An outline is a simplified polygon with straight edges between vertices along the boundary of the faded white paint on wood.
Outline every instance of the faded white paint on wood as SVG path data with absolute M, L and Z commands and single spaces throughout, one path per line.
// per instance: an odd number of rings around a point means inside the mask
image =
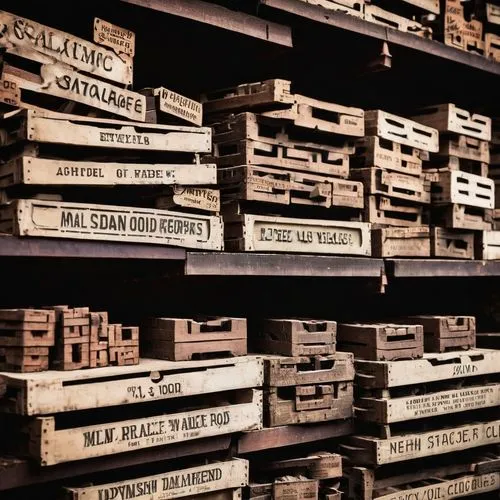
M 478 246 L 478 254 L 480 254 L 475 257 L 485 260 L 500 260 L 500 231 L 482 231 L 478 236 L 477 240 Z
M 74 185 L 97 186 L 130 185 L 173 185 L 177 184 L 196 185 L 216 184 L 217 180 L 216 165 L 212 164 L 145 164 L 77 161 L 48 159 L 29 156 L 22 156 L 0 167 L 0 188 L 16 184 L 47 185 Z
M 25 49 L 49 56 L 48 63 L 59 61 L 77 69 L 109 80 L 128 85 L 132 83 L 132 62 L 130 58 L 123 56 L 119 56 L 112 51 L 76 36 L 51 28 L 25 18 L 0 10 L 0 25 L 1 29 L 0 46 L 6 47 L 9 52 L 15 51 L 16 48 Z
M 212 436 L 228 434 L 236 432 L 260 429 L 262 425 L 262 391 L 252 390 L 250 402 L 177 413 L 109 423 L 92 425 L 83 427 L 56 430 L 54 417 L 38 417 L 32 425 L 30 445 L 30 455 L 44 466 L 102 456 L 164 445 Z
M 16 395 L 7 400 L 0 398 L 0 410 L 24 415 L 40 415 L 104 407 L 148 402 L 202 394 L 208 394 L 232 390 L 259 387 L 263 385 L 263 359 L 254 355 L 215 360 L 180 361 L 176 362 L 160 360 L 141 359 L 139 365 L 100 368 L 65 372 L 53 371 L 26 374 L 0 373 L 0 385 L 2 380 Z
M 123 500 L 131 498 L 138 500 L 162 500 L 187 497 L 191 498 L 208 492 L 247 486 L 249 466 L 247 460 L 237 458 L 224 462 L 216 462 L 199 466 L 135 479 L 80 488 L 65 488 L 70 500 Z
M 17 236 L 35 236 L 95 240 L 101 240 L 170 245 L 201 249 L 222 250 L 223 245 L 222 220 L 219 216 L 210 216 L 141 208 L 34 200 L 19 200 L 15 201 L 14 230 Z
M 132 57 L 135 55 L 135 34 L 131 31 L 127 29 L 119 27 L 113 24 L 99 18 L 94 18 L 94 41 L 99 44 L 109 47 L 114 50 L 117 54 L 124 53 Z
M 500 350 L 477 349 L 465 352 L 431 353 L 424 353 L 424 359 L 391 361 L 355 361 L 357 383 L 363 387 L 372 388 L 388 388 L 429 382 L 490 374 L 497 372 L 500 365 Z
M 187 208 L 191 208 L 215 212 L 220 212 L 220 191 L 216 189 L 200 188 L 196 188 L 185 186 L 174 186 L 173 199 L 174 204 Z
M 198 126 L 202 126 L 203 114 L 202 104 L 179 94 L 168 89 L 162 87 L 154 90 L 159 99 L 159 107 L 160 111 L 177 117 L 192 123 Z

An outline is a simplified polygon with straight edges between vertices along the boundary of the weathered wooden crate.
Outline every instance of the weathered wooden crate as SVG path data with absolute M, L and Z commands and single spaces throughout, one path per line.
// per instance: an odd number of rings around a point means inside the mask
M 56 372 L 52 371 L 29 375 L 0 373 L 0 379 L 5 385 L 10 396 L 0 399 L 0 411 L 32 416 L 122 405 L 151 402 L 175 398 L 257 387 L 263 386 L 263 360 L 255 355 L 234 358 L 177 362 L 147 359 L 141 359 L 140 365 L 121 367 L 110 367 L 69 372 Z
M 220 213 L 220 199 L 221 195 L 220 190 L 203 187 L 196 187 L 177 185 L 166 194 L 156 197 L 155 202 L 156 208 L 163 209 L 176 209 L 188 212 L 201 213 Z
M 264 422 L 267 427 L 318 422 L 349 418 L 353 415 L 353 383 L 343 381 L 323 384 L 292 386 L 288 387 L 270 387 L 264 390 Z
M 61 202 L 26 199 L 16 201 L 0 209 L 1 229 L 19 236 L 37 236 L 76 239 L 114 241 L 169 245 L 210 250 L 223 250 L 222 231 L 222 219 L 217 216 L 210 216 L 141 208 Z
M 486 163 L 465 159 L 454 156 L 450 156 L 440 161 L 435 161 L 427 165 L 426 167 L 431 167 L 425 169 L 425 176 L 428 177 L 428 174 L 437 174 L 449 171 L 459 171 L 478 176 L 488 177 L 489 171 L 489 165 Z M 439 176 L 435 175 L 433 176 L 437 178 Z
M 439 155 L 447 157 L 451 156 L 484 163 L 490 163 L 489 141 L 481 140 L 460 134 L 455 136 L 445 136 L 440 138 L 440 144 Z
M 304 476 L 310 479 L 321 480 L 338 478 L 342 477 L 342 456 L 337 454 L 326 452 L 312 454 L 302 458 L 295 458 L 280 460 L 265 461 L 264 463 L 257 463 L 256 468 L 272 475 L 278 474 L 283 475 Z
M 405 317 L 404 321 L 411 323 L 422 325 L 424 330 L 424 348 L 426 352 L 443 352 L 461 349 L 470 349 L 475 348 L 476 322 L 475 317 L 469 316 L 429 316 L 421 315 L 419 316 L 411 316 Z
M 364 11 L 364 19 L 369 22 L 375 23 L 380 25 L 400 31 L 414 34 L 423 38 L 432 39 L 432 29 L 416 21 L 406 18 L 383 9 L 373 4 L 366 4 Z
M 481 446 L 500 443 L 500 420 L 489 421 L 463 425 L 445 429 L 411 433 L 401 436 L 396 436 L 384 439 L 368 436 L 351 436 L 342 451 L 359 465 L 381 465 L 399 462 L 475 448 Z
M 49 347 L 54 345 L 55 341 L 55 313 L 50 311 L 33 309 L 0 309 L 0 346 L 35 347 Z
M 413 359 L 423 357 L 423 328 L 418 325 L 386 324 L 348 324 L 342 323 L 339 324 L 337 336 L 340 348 L 344 351 L 353 352 L 355 359 L 379 360 L 381 361 L 386 360 L 390 361 L 400 359 Z
M 197 409 L 119 421 L 111 421 L 78 427 L 59 427 L 57 415 L 48 417 L 34 417 L 23 430 L 29 434 L 29 456 L 45 466 L 120 453 L 140 449 L 155 447 L 178 442 L 243 431 L 260 429 L 262 425 L 262 391 L 250 390 L 239 391 L 235 398 L 235 402 Z
M 380 195 L 398 199 L 408 200 L 416 203 L 429 204 L 431 200 L 430 183 L 425 180 L 423 176 L 417 177 L 396 172 L 392 172 L 379 168 L 360 168 L 351 171 L 351 178 L 363 183 L 365 192 L 369 195 Z
M 198 320 L 192 319 L 168 318 L 152 318 L 147 321 L 141 335 L 141 351 L 146 357 L 165 359 L 176 361 L 183 361 L 193 359 L 199 359 L 205 356 L 241 356 L 247 354 L 247 328 L 246 319 L 238 318 L 217 317 Z
M 364 0 L 300 0 L 308 4 L 318 5 L 327 9 L 342 12 L 356 17 L 363 18 L 364 16 L 364 9 L 365 5 Z
M 291 107 L 272 111 L 267 111 L 262 114 L 265 116 L 290 121 L 296 126 L 319 131 L 346 136 L 361 137 L 365 136 L 364 111 L 358 108 L 344 106 L 315 99 L 301 95 L 295 94 L 294 102 Z
M 476 332 L 476 340 L 477 346 L 481 348 L 496 349 L 500 350 L 500 333 L 496 332 L 492 333 Z
M 454 258 L 463 259 L 474 259 L 474 233 L 469 231 L 451 230 L 438 227 L 431 227 L 430 231 L 431 243 L 431 256 L 434 257 Z
M 390 257 L 430 257 L 431 253 L 430 230 L 428 226 L 421 226 L 423 227 L 385 228 L 372 229 L 372 256 L 381 258 Z
M 433 206 L 431 210 L 431 220 L 432 224 L 450 229 L 461 229 L 477 231 L 486 231 L 491 230 L 492 226 L 491 217 L 491 210 L 459 204 L 450 204 L 442 206 Z
M 294 103 L 295 98 L 291 91 L 291 82 L 286 80 L 278 79 L 273 79 L 260 82 L 250 83 L 213 91 L 202 95 L 201 100 L 205 114 L 211 113 L 232 112 L 251 109 L 279 108 L 284 106 L 289 107 Z
M 209 153 L 211 149 L 211 128 L 206 128 L 149 124 L 80 116 L 69 115 L 38 110 L 16 110 L 4 116 L 0 123 L 1 132 L 0 137 L 0 145 L 4 146 L 12 144 L 18 141 L 29 141 L 77 146 L 105 148 L 116 148 L 124 150 L 159 151 L 169 151 L 195 153 Z
M 493 4 L 493 3 L 482 0 L 477 7 L 476 13 L 483 22 L 489 23 L 493 25 L 500 25 L 500 6 Z
M 436 129 L 422 125 L 414 121 L 379 110 L 371 110 L 365 112 L 365 119 L 366 135 L 373 135 L 407 146 L 430 152 L 439 152 L 439 141 L 438 132 Z
M 476 233 L 476 237 L 475 244 L 476 242 L 475 253 L 477 259 L 488 260 L 500 260 L 500 231 L 487 231 L 481 231 Z
M 354 362 L 352 353 L 338 352 L 334 354 L 326 356 L 304 357 L 294 357 L 292 358 L 281 356 L 264 355 L 264 384 L 268 386 L 277 387 L 284 387 L 328 383 L 342 381 L 350 381 L 354 380 Z
M 274 354 L 279 354 L 289 356 L 305 356 L 326 355 L 335 353 L 337 323 L 333 321 L 310 320 L 300 319 L 269 319 L 262 322 L 253 336 L 259 348 L 264 352 Z
M 49 347 L 16 347 L 9 346 L 5 347 L 0 347 L 0 370 L 10 372 L 23 372 L 27 373 L 34 372 L 38 372 L 48 370 L 49 366 Z
M 214 156 L 206 156 L 203 160 L 209 162 L 214 162 L 220 167 L 230 167 L 244 165 L 256 165 L 318 173 L 342 177 L 347 177 L 349 173 L 349 156 L 344 153 L 307 149 L 301 146 L 294 146 L 250 140 L 242 140 L 232 142 L 218 143 L 214 144 Z
M 276 217 L 257 215 L 243 214 L 238 217 L 241 221 L 225 223 L 225 242 L 227 250 L 248 251 L 308 253 L 354 255 L 370 256 L 371 252 L 370 225 L 362 222 L 328 221 L 329 220 Z
M 492 374 L 497 372 L 500 361 L 500 351 L 484 349 L 477 349 L 472 351 L 441 353 L 424 353 L 423 359 L 392 361 L 371 361 L 355 360 L 356 384 L 367 389 L 383 389 L 446 380 Z
M 193 498 L 204 493 L 248 486 L 249 465 L 247 460 L 234 458 L 226 461 L 208 463 L 200 466 L 171 471 L 159 474 L 122 481 L 82 487 L 64 488 L 64 500 L 100 500 L 113 498 L 117 491 L 126 491 L 133 492 L 133 498 L 140 500 L 162 500 L 178 498 Z
M 303 476 L 291 476 L 287 475 L 277 479 L 275 481 L 267 483 L 250 483 L 247 494 L 247 498 L 253 500 L 297 500 L 301 499 L 314 500 L 318 500 L 318 492 L 319 484 L 318 480 L 310 479 Z
M 43 158 L 25 154 L 0 166 L 0 187 L 4 188 L 21 184 L 29 185 L 96 186 L 137 185 L 205 185 L 216 184 L 217 180 L 216 164 L 149 164 L 79 161 L 77 162 L 68 160 Z
M 386 196 L 374 195 L 365 197 L 365 207 L 363 213 L 363 220 L 372 224 L 385 226 L 420 227 L 423 225 L 422 219 L 423 215 L 423 205 L 416 205 L 408 201 L 390 198 Z
M 411 175 L 420 175 L 422 171 L 422 161 L 420 153 L 418 149 L 407 146 L 375 136 L 369 136 L 359 139 L 356 143 L 356 155 L 353 159 L 354 166 L 367 167 L 377 167 L 388 170 L 404 173 Z
M 500 38 L 497 34 L 491 33 L 485 33 L 484 37 L 485 41 L 485 56 L 497 62 L 500 62 Z
M 333 206 L 356 208 L 363 208 L 363 185 L 359 182 L 281 169 L 256 166 L 241 166 L 237 167 L 223 168 L 218 170 L 218 177 L 223 196 L 228 199 L 240 199 L 292 205 L 292 204 L 318 206 L 329 208 Z

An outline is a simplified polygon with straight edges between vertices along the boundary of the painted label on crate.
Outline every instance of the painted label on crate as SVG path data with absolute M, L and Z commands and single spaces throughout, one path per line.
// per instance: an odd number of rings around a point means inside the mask
M 175 244 L 193 248 L 205 248 L 222 249 L 222 230 L 220 218 L 213 216 L 191 215 L 150 209 L 130 208 L 101 205 L 77 204 L 68 204 L 57 202 L 26 200 L 19 200 L 18 206 L 19 235 L 47 236 L 73 238 L 109 240 L 163 244 Z
M 309 500 L 317 500 L 318 496 L 318 480 L 311 480 L 303 479 L 305 480 L 285 481 L 275 481 L 273 485 L 273 498 L 278 499 Z
M 160 111 L 177 117 L 192 123 L 201 127 L 203 117 L 202 104 L 179 94 L 168 89 L 162 87 L 155 90 L 155 95 L 159 96 L 159 105 Z
M 474 424 L 443 430 L 431 431 L 423 433 L 385 439 L 374 438 L 377 455 L 377 464 L 391 463 L 455 451 L 472 448 L 484 445 L 500 443 L 500 420 L 491 422 Z
M 211 184 L 216 182 L 216 165 L 189 165 L 134 164 L 118 163 L 78 162 L 63 160 L 44 159 L 26 156 L 13 161 L 22 169 L 22 179 L 25 184 L 48 185 L 135 185 L 143 184 L 150 185 L 172 185 L 180 182 L 192 184 Z
M 495 406 L 500 405 L 500 384 L 492 384 L 492 385 L 477 387 L 471 387 L 448 391 L 444 391 L 433 394 L 392 399 L 387 400 L 388 413 L 387 417 L 389 422 L 394 422 L 429 417 L 439 415 Z
M 94 18 L 94 41 L 99 44 L 109 47 L 117 53 L 124 53 L 132 57 L 135 55 L 135 34 L 131 31 L 117 26 L 99 18 Z
M 163 500 L 182 497 L 191 497 L 208 492 L 244 486 L 248 483 L 248 461 L 239 459 L 213 463 L 191 468 L 131 480 L 81 488 L 67 488 L 74 500 Z
M 85 72 L 120 83 L 128 85 L 132 83 L 132 63 L 129 57 L 118 55 L 114 52 L 96 44 L 75 36 L 43 25 L 22 17 L 0 10 L 0 47 L 6 47 L 8 51 L 36 61 L 41 62 L 37 54 L 43 54 L 48 57 L 42 62 L 59 61 Z
M 181 186 L 175 186 L 174 189 L 173 200 L 175 204 L 182 207 L 199 209 L 203 210 L 216 212 L 220 211 L 220 194 L 219 190 L 203 188 L 197 188 Z
M 377 500 L 445 500 L 493 491 L 500 489 L 500 472 L 478 475 L 469 475 L 450 480 L 440 480 L 438 483 L 416 488 L 401 490 L 390 494 L 377 497 Z
M 4 74 L 0 81 L 0 102 L 13 106 L 19 106 L 21 101 L 20 89 L 16 81 L 10 78 L 8 74 Z

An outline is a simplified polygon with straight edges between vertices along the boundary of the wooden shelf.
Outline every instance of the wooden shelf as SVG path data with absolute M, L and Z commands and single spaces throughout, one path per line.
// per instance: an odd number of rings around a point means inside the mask
M 386 273 L 389 281 L 394 278 L 439 278 L 454 277 L 458 278 L 473 277 L 500 277 L 500 261 L 460 260 L 442 260 L 420 259 L 386 259 Z

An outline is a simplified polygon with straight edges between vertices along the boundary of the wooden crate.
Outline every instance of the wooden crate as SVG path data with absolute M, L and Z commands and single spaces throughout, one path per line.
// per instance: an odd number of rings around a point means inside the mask
M 464 159 L 490 164 L 490 154 L 488 141 L 470 137 L 467 135 L 460 134 L 460 135 L 440 137 L 440 143 L 439 156 L 445 156 L 443 157 L 453 156 Z
M 481 231 L 476 233 L 475 248 L 475 254 L 477 259 L 486 260 L 500 260 L 500 231 L 487 231 Z
M 500 25 L 500 6 L 494 4 L 490 2 L 484 1 L 486 0 L 481 0 L 476 11 L 480 19 L 485 22 L 494 25 Z
M 256 468 L 266 474 L 277 475 L 275 474 L 283 475 L 304 476 L 310 479 L 319 480 L 333 479 L 342 477 L 342 456 L 337 454 L 325 452 L 314 453 L 305 457 L 280 460 L 265 461 L 264 463 L 257 463 Z
M 54 345 L 55 341 L 55 313 L 50 311 L 31 309 L 0 309 L 0 346 L 33 347 L 50 347 Z
M 300 0 L 313 5 L 318 5 L 326 9 L 342 12 L 356 17 L 363 18 L 364 16 L 364 9 L 365 5 L 364 0 Z
M 421 358 L 423 354 L 423 326 L 415 325 L 389 324 L 350 324 L 340 323 L 337 336 L 340 348 L 344 351 L 352 352 L 355 358 L 377 361 Z
M 39 110 L 16 110 L 4 116 L 0 123 L 3 132 L 0 137 L 0 145 L 5 146 L 19 141 L 23 141 L 103 148 L 117 148 L 121 150 L 158 151 L 169 151 L 195 153 L 209 153 L 212 147 L 211 140 L 211 128 L 206 128 L 149 124 L 80 116 L 76 119 L 71 115 Z
M 140 365 L 121 367 L 112 367 L 66 372 L 47 371 L 39 374 L 21 375 L 1 373 L 0 377 L 11 395 L 10 399 L 0 399 L 0 412 L 32 416 L 115 406 L 168 400 L 175 398 L 257 387 L 263 386 L 263 360 L 256 356 L 241 357 L 213 360 L 182 361 L 176 362 L 141 358 Z
M 276 356 L 268 355 L 262 356 L 264 360 L 264 384 L 268 386 L 277 387 L 284 387 L 328 383 L 342 381 L 350 381 L 354 380 L 354 362 L 352 353 L 339 352 L 326 356 L 304 357 L 295 357 L 291 358 L 283 356 Z
M 500 62 L 500 38 L 497 34 L 491 33 L 485 33 L 484 37 L 485 43 L 485 56 L 497 62 Z
M 390 198 L 386 196 L 374 195 L 365 197 L 365 207 L 363 213 L 363 220 L 375 225 L 390 226 L 413 227 L 421 227 L 423 224 L 423 205 L 416 205 L 410 202 Z
M 459 171 L 483 177 L 488 177 L 489 171 L 489 165 L 486 163 L 480 162 L 473 160 L 468 160 L 454 156 L 450 156 L 440 161 L 435 161 L 429 164 L 425 171 L 426 178 L 439 178 L 438 174 L 450 171 Z M 429 174 L 435 174 L 430 176 Z
M 341 419 L 350 418 L 353 412 L 353 382 L 334 382 L 333 383 L 284 387 L 270 387 L 264 390 L 264 422 L 267 427 L 273 427 L 285 425 L 301 424 Z
M 165 359 L 176 361 L 183 361 L 193 359 L 199 359 L 205 356 L 241 356 L 247 354 L 247 330 L 246 319 L 236 318 L 217 317 L 198 320 L 174 318 L 152 318 L 147 321 L 142 331 L 141 342 L 141 351 L 146 357 Z
M 202 187 L 196 187 L 177 185 L 168 193 L 155 198 L 155 207 L 159 209 L 179 209 L 186 212 L 203 213 L 209 212 L 218 214 L 220 211 L 220 190 Z
M 222 219 L 217 216 L 210 216 L 141 208 L 61 202 L 26 199 L 17 200 L 7 207 L 0 208 L 1 229 L 19 236 L 37 236 L 76 239 L 113 241 L 170 245 L 201 249 L 222 250 Z
M 365 5 L 364 19 L 369 22 L 375 23 L 392 29 L 396 29 L 399 31 L 411 33 L 423 38 L 432 39 L 432 29 L 416 21 L 406 18 L 383 9 L 372 4 Z
M 44 466 L 137 450 L 212 436 L 228 434 L 262 428 L 262 392 L 255 390 L 244 390 L 239 395 L 236 403 L 174 413 L 157 415 L 121 421 L 108 422 L 77 427 L 57 428 L 57 416 L 43 417 L 35 417 L 26 429 L 29 433 L 29 456 Z
M 100 500 L 113 498 L 116 491 L 135 491 L 134 498 L 141 500 L 161 500 L 179 498 L 194 498 L 203 493 L 243 487 L 248 486 L 248 477 L 249 465 L 247 460 L 235 458 L 225 461 L 208 463 L 200 466 L 187 468 L 139 478 L 90 486 L 64 488 L 64 500 Z
M 333 321 L 310 320 L 294 319 L 268 319 L 259 324 L 258 329 L 253 336 L 258 347 L 262 352 L 292 356 L 305 356 L 326 355 L 335 353 L 337 323 Z
M 225 239 L 226 249 L 232 251 L 281 252 L 356 255 L 370 256 L 371 252 L 370 225 L 366 223 L 278 217 L 243 214 L 238 216 L 239 222 L 225 223 Z
M 293 205 L 304 205 L 319 206 L 328 208 L 335 207 L 363 208 L 363 185 L 359 182 L 274 168 L 254 166 L 238 166 L 240 167 L 223 168 L 218 170 L 218 177 L 223 195 L 226 199 L 236 199 Z
M 439 139 L 437 130 L 418 123 L 412 120 L 398 116 L 379 110 L 371 110 L 365 112 L 365 119 L 366 135 L 372 135 L 407 146 L 430 152 L 439 152 Z
M 360 465 L 373 465 L 377 466 L 459 451 L 472 449 L 477 447 L 500 443 L 500 420 L 489 421 L 463 425 L 445 429 L 411 433 L 384 439 L 368 436 L 353 436 L 348 439 L 348 445 L 343 450 L 348 457 Z
M 469 316 L 430 316 L 420 315 L 405 317 L 404 321 L 410 323 L 422 325 L 424 330 L 424 348 L 426 352 L 443 352 L 462 349 L 470 349 L 475 348 L 476 322 L 475 317 Z
M 272 482 L 264 483 L 250 483 L 247 494 L 247 498 L 253 500 L 318 500 L 318 494 L 319 482 L 313 479 L 309 479 L 303 476 L 284 476 Z
M 492 333 L 476 332 L 476 340 L 477 346 L 481 348 L 496 349 L 500 350 L 500 333 Z
M 431 253 L 430 230 L 428 226 L 421 226 L 423 227 L 387 228 L 372 229 L 372 256 L 380 258 L 393 257 L 430 257 Z
M 25 154 L 0 166 L 0 187 L 4 188 L 21 184 L 28 185 L 93 186 L 136 185 L 173 185 L 180 184 L 195 185 L 216 184 L 217 180 L 215 164 L 180 164 L 176 165 L 162 164 L 120 163 L 106 162 L 76 161 L 42 158 Z
M 361 387 L 368 389 L 383 389 L 418 384 L 497 373 L 500 360 L 500 351 L 484 349 L 478 349 L 470 351 L 443 353 L 424 353 L 423 359 L 394 361 L 365 361 L 355 360 L 356 378 L 356 383 Z
M 352 170 L 351 175 L 352 179 L 362 182 L 364 187 L 364 191 L 369 195 L 379 195 L 397 199 L 401 199 L 421 204 L 429 204 L 431 200 L 429 183 L 425 180 L 423 176 L 417 177 L 404 174 L 397 172 L 392 172 L 379 168 L 364 168 Z
M 356 155 L 353 159 L 354 166 L 367 167 L 378 167 L 387 170 L 399 172 L 417 176 L 421 174 L 422 170 L 422 161 L 420 153 L 418 149 L 412 147 L 404 146 L 398 143 L 380 138 L 376 136 L 370 136 L 359 139 L 356 143 Z
M 491 141 L 492 125 L 491 118 L 483 115 L 473 113 L 458 107 L 452 103 L 446 103 L 438 105 L 426 107 L 419 109 L 413 117 L 415 121 L 436 129 L 441 133 L 446 134 L 448 133 L 459 134 L 478 139 L 482 141 Z
M 8 372 L 22 372 L 26 373 L 37 372 L 48 370 L 49 366 L 49 347 L 15 347 L 9 346 L 7 347 L 0 347 L 0 370 Z
M 486 231 L 491 230 L 492 226 L 491 217 L 491 210 L 459 204 L 451 204 L 442 206 L 433 206 L 431 210 L 431 220 L 432 224 L 450 229 L 461 229 L 477 231 Z
M 431 243 L 431 257 L 465 259 L 474 259 L 474 233 L 470 231 L 450 230 L 438 227 L 431 227 L 430 231 Z
M 493 209 L 495 204 L 495 185 L 493 180 L 480 176 L 458 171 L 447 171 L 434 174 L 430 174 L 432 180 L 431 185 L 432 201 L 433 205 L 453 204 L 457 204 L 488 209 Z
M 244 165 L 257 165 L 331 175 L 339 177 L 347 177 L 349 173 L 349 156 L 344 153 L 307 149 L 301 146 L 282 144 L 275 144 L 268 142 L 249 140 L 241 140 L 233 142 L 218 143 L 214 144 L 214 156 L 205 157 L 204 161 L 217 163 L 218 167 L 228 167 Z

